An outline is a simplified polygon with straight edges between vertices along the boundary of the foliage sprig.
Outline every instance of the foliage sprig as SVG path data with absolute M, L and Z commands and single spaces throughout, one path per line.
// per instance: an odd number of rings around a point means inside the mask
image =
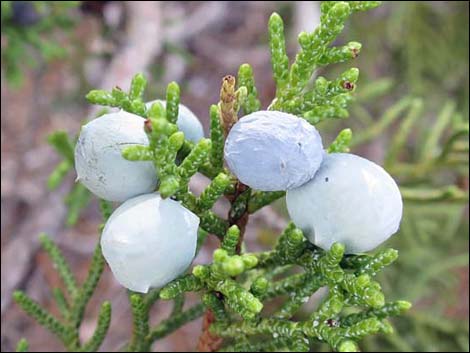
M 157 102 L 148 107 L 143 100 L 147 79 L 141 74 L 135 75 L 127 92 L 117 87 L 110 91 L 93 90 L 86 96 L 90 103 L 123 110 L 142 117 L 142 126 L 148 137 L 148 146 L 126 146 L 121 155 L 130 161 L 151 161 L 155 166 L 159 181 L 156 191 L 164 198 L 173 198 L 200 217 L 199 249 L 209 233 L 220 239 L 220 247 L 214 251 L 212 263 L 197 266 L 162 288 L 151 290 L 148 294 L 128 293 L 134 326 L 132 337 L 124 349 L 132 351 L 148 351 L 154 342 L 204 313 L 205 329 L 199 346 L 205 349 L 258 351 L 281 350 L 308 351 L 315 342 L 325 342 L 333 349 L 340 351 L 357 351 L 360 339 L 376 333 L 390 333 L 391 327 L 387 320 L 388 316 L 399 315 L 411 306 L 406 302 L 387 302 L 380 284 L 371 278 L 397 258 L 396 251 L 389 249 L 373 255 L 344 256 L 344 245 L 335 243 L 327 252 L 309 243 L 300 230 L 291 222 L 279 237 L 276 246 L 270 251 L 253 253 L 244 251 L 244 234 L 249 215 L 283 196 L 285 192 L 263 192 L 252 190 L 234 177 L 224 166 L 223 155 L 224 139 L 241 113 L 248 114 L 261 109 L 252 69 L 247 63 L 239 67 L 237 78 L 230 75 L 223 78 L 219 102 L 210 107 L 210 138 L 194 143 L 187 140 L 176 124 L 180 99 L 180 88 L 174 81 L 167 86 L 166 107 Z M 359 72 L 355 67 L 344 71 L 338 78 L 330 80 L 320 76 L 311 82 L 317 68 L 355 58 L 362 47 L 357 41 L 336 47 L 330 46 L 342 30 L 349 15 L 378 6 L 378 2 L 364 1 L 342 2 L 332 1 L 321 4 L 321 23 L 314 32 L 299 34 L 300 51 L 290 65 L 286 50 L 283 22 L 279 15 L 273 14 L 269 21 L 269 35 L 274 79 L 276 83 L 276 96 L 268 109 L 285 111 L 301 116 L 312 124 L 348 116 L 347 107 L 356 88 Z M 96 250 L 88 276 L 83 286 L 78 287 L 63 259 L 56 254 L 56 249 L 49 245 L 49 252 L 66 284 L 67 295 L 55 294 L 64 317 L 63 322 L 52 317 L 23 294 L 15 294 L 17 302 L 43 325 L 57 334 L 69 350 L 98 349 L 109 325 L 111 310 L 108 303 L 103 304 L 95 333 L 88 343 L 79 343 L 78 328 L 83 318 L 84 309 L 96 286 L 103 268 L 103 260 L 99 245 Z M 51 184 L 57 186 L 68 168 L 74 163 L 70 156 L 71 139 L 60 133 L 49 138 L 64 158 Z M 171 316 L 152 327 L 150 323 L 150 309 L 160 299 L 174 301 Z M 322 286 L 329 288 L 319 307 L 302 320 L 296 318 L 303 306 Z M 353 141 L 351 129 L 342 130 L 328 149 L 329 153 L 346 152 Z M 198 197 L 189 189 L 189 181 L 198 171 L 212 180 Z M 231 205 L 226 219 L 217 215 L 211 209 L 220 198 L 227 198 Z M 183 311 L 185 292 L 200 292 L 202 302 Z M 266 303 L 275 298 L 281 301 L 279 307 L 268 317 L 265 312 Z M 103 206 L 103 213 L 109 217 L 109 207 Z M 71 198 L 81 206 L 78 196 Z

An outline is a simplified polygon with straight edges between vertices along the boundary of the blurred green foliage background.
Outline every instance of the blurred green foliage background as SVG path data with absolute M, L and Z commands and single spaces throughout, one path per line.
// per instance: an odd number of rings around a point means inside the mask
M 395 320 L 396 331 L 394 335 L 366 339 L 362 347 L 364 351 L 468 351 L 468 247 L 469 239 L 468 216 L 468 130 L 469 98 L 469 4 L 465 2 L 385 2 L 375 15 L 361 14 L 352 18 L 349 30 L 345 31 L 350 39 L 358 39 L 364 44 L 358 63 L 361 74 L 355 104 L 350 111 L 352 116 L 343 125 L 353 124 L 353 144 L 357 144 L 351 151 L 360 153 L 367 147 L 380 150 L 373 156 L 404 185 L 415 191 L 447 190 L 452 184 L 467 190 L 465 195 L 450 197 L 427 197 L 407 202 L 401 230 L 387 245 L 400 250 L 399 261 L 379 277 L 384 289 L 395 298 L 406 298 L 414 303 L 414 309 L 406 317 Z M 438 157 L 450 142 L 451 137 L 464 131 L 459 147 L 454 146 L 455 153 L 447 160 Z

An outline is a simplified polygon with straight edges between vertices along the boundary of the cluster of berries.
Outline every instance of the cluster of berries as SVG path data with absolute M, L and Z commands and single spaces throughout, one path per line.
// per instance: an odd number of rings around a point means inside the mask
M 259 191 L 286 191 L 287 208 L 292 219 L 312 243 L 326 250 L 335 242 L 344 243 L 347 253 L 360 253 L 375 248 L 397 231 L 401 220 L 403 206 L 399 189 L 392 177 L 380 166 L 356 155 L 345 153 L 326 153 L 317 129 L 303 119 L 290 114 L 274 111 L 259 111 L 243 117 L 233 125 L 226 138 L 224 153 L 226 162 L 231 172 L 244 184 Z M 119 283 L 132 290 L 145 293 L 152 287 L 161 287 L 182 274 L 192 262 L 196 249 L 199 217 L 174 200 L 162 198 L 154 191 L 158 182 L 154 164 L 146 161 L 132 162 L 121 157 L 123 148 L 133 145 L 148 145 L 149 141 L 143 127 L 144 121 L 140 116 L 120 111 L 95 119 L 83 127 L 75 150 L 75 164 L 79 180 L 91 191 L 105 200 L 123 202 L 114 212 L 106 223 L 101 239 L 102 251 Z M 177 126 L 189 141 L 196 142 L 203 138 L 203 129 L 197 117 L 185 106 L 180 105 Z

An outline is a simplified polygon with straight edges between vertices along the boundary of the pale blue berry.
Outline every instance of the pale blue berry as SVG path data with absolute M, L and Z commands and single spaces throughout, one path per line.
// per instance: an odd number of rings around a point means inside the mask
M 321 167 L 313 179 L 300 187 L 287 192 L 287 206 L 289 214 L 296 225 L 301 228 L 312 243 L 324 249 L 329 249 L 333 243 L 338 242 L 345 244 L 347 253 L 358 253 L 372 250 L 398 231 L 402 215 L 403 207 L 401 195 L 398 186 L 390 175 L 380 166 L 366 159 L 352 154 L 340 153 L 333 153 L 325 156 Z
M 319 167 L 323 158 L 323 150 L 321 136 L 315 128 L 303 119 L 287 113 L 275 111 L 259 111 L 243 117 L 232 127 L 226 140 L 224 154 L 229 168 L 241 182 L 255 189 L 265 191 L 275 191 L 286 190 L 298 187 L 313 178 Z
M 128 200 L 115 210 L 105 225 L 101 239 L 102 252 L 115 277 L 120 284 L 129 289 L 137 292 L 146 293 L 151 288 L 160 288 L 180 275 L 189 267 L 195 255 L 199 222 L 198 217 L 179 203 L 171 199 L 162 199 L 159 194 L 154 193 L 139 196 Z
M 186 139 L 195 143 L 196 143 L 204 137 L 204 133 L 202 124 L 193 112 L 183 104 L 179 104 L 179 108 L 177 122 L 178 129 L 184 133 Z M 155 100 L 150 102 L 146 103 L 147 108 L 150 108 L 152 104 L 158 102 L 162 103 L 165 108 L 167 102 L 163 100 Z
M 123 158 L 121 153 L 124 148 L 134 145 L 148 145 L 148 139 L 144 129 L 144 119 L 136 115 L 123 111 L 113 112 L 95 119 L 83 126 L 75 150 L 75 167 L 79 181 L 100 198 L 110 201 L 124 201 L 137 195 L 154 191 L 157 183 L 156 172 L 152 162 L 134 161 L 129 161 Z

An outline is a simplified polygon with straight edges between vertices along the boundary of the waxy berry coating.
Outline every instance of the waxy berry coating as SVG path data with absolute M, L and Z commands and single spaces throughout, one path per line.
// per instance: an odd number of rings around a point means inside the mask
M 184 272 L 191 263 L 195 255 L 199 222 L 199 218 L 179 203 L 171 199 L 162 199 L 159 194 L 153 193 L 139 196 L 128 200 L 115 210 L 105 225 L 101 239 L 102 252 L 114 275 L 120 284 L 129 289 L 137 292 L 146 293 L 151 288 L 160 288 L 174 279 Z
M 155 191 L 157 181 L 156 171 L 151 161 L 128 161 L 121 154 L 124 148 L 134 145 L 148 145 L 148 138 L 144 130 L 144 119 L 136 115 L 122 111 L 104 115 L 83 126 L 75 150 L 75 167 L 79 181 L 85 185 L 89 190 L 102 199 L 121 202 L 138 195 Z
M 232 127 L 226 140 L 224 152 L 229 169 L 235 174 L 240 181 L 254 189 L 265 191 L 275 191 L 286 190 L 298 187 L 310 180 L 314 176 L 320 165 L 324 154 L 321 138 L 317 130 L 303 119 L 290 114 L 276 111 L 259 111 L 243 117 Z
M 401 195 L 398 186 L 389 174 L 380 166 L 366 159 L 352 154 L 340 153 L 333 153 L 325 156 L 321 167 L 313 179 L 301 187 L 288 191 L 286 199 L 289 215 L 294 222 L 304 233 L 312 243 L 324 249 L 329 249 L 333 243 L 338 242 L 345 244 L 347 253 L 358 253 L 372 250 L 398 231 L 402 215 L 403 207 Z

